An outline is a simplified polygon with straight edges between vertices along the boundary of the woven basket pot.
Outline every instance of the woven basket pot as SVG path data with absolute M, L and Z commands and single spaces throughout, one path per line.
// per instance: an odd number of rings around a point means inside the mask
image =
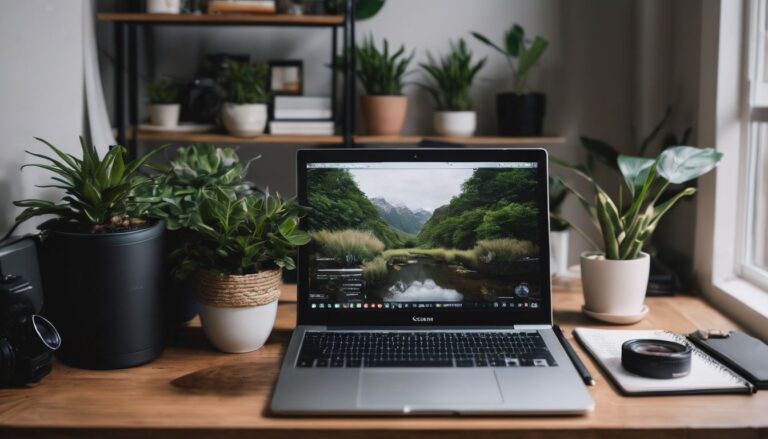
M 274 324 L 281 284 L 281 269 L 276 269 L 245 275 L 229 275 L 210 271 L 198 270 L 192 277 L 193 289 L 201 305 L 200 316 L 204 332 L 213 345 L 221 351 L 232 353 L 241 353 L 255 351 L 263 346 L 270 334 Z

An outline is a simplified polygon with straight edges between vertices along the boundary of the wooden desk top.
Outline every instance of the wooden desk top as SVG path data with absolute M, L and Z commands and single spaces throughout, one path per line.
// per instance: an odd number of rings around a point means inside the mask
M 93 371 L 74 369 L 57 363 L 52 373 L 38 386 L 26 389 L 0 390 L 0 437 L 38 436 L 48 434 L 58 437 L 106 437 L 108 430 L 111 438 L 153 434 L 176 437 L 285 437 L 340 438 L 365 436 L 375 438 L 401 433 L 444 439 L 448 437 L 509 437 L 511 429 L 525 437 L 646 437 L 653 434 L 659 437 L 768 437 L 768 390 L 751 396 L 739 395 L 642 397 L 621 397 L 574 341 L 575 346 L 598 382 L 590 391 L 596 402 L 595 412 L 581 417 L 523 417 L 303 418 L 283 418 L 271 416 L 266 410 L 278 372 L 283 352 L 295 323 L 295 285 L 286 285 L 281 299 L 276 326 L 266 346 L 257 352 L 245 354 L 225 354 L 213 351 L 197 323 L 179 331 L 160 359 L 138 368 L 109 371 Z M 683 334 L 698 328 L 737 329 L 735 325 L 697 297 L 681 296 L 672 298 L 648 298 L 647 303 L 651 309 L 649 316 L 631 328 L 664 328 Z M 598 326 L 579 312 L 583 300 L 579 290 L 555 289 L 555 319 L 572 339 L 569 331 L 576 326 Z

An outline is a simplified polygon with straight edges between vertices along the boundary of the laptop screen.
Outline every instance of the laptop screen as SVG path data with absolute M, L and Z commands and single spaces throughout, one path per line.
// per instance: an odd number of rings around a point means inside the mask
M 542 232 L 547 229 L 546 212 L 541 213 L 541 162 L 536 160 L 514 161 L 350 161 L 305 163 L 303 202 L 312 209 L 304 223 L 313 240 L 304 250 L 307 256 L 302 260 L 307 264 L 306 305 L 312 312 L 364 313 L 371 316 L 409 311 L 416 316 L 468 311 L 517 311 L 523 313 L 536 313 L 549 306 L 549 279 L 542 276 L 542 258 L 548 258 L 547 242 L 541 242 Z

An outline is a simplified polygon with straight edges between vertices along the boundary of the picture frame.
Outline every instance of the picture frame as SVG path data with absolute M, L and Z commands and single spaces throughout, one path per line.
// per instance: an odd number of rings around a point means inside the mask
M 299 60 L 273 60 L 269 62 L 269 77 L 268 81 L 270 92 L 274 95 L 303 95 L 303 61 Z

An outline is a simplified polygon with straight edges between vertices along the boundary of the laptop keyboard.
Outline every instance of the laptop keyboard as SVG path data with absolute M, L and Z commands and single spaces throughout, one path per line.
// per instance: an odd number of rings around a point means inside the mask
M 419 367 L 543 367 L 557 366 L 540 334 L 536 332 L 370 332 L 311 331 L 305 333 L 296 366 L 304 368 Z

